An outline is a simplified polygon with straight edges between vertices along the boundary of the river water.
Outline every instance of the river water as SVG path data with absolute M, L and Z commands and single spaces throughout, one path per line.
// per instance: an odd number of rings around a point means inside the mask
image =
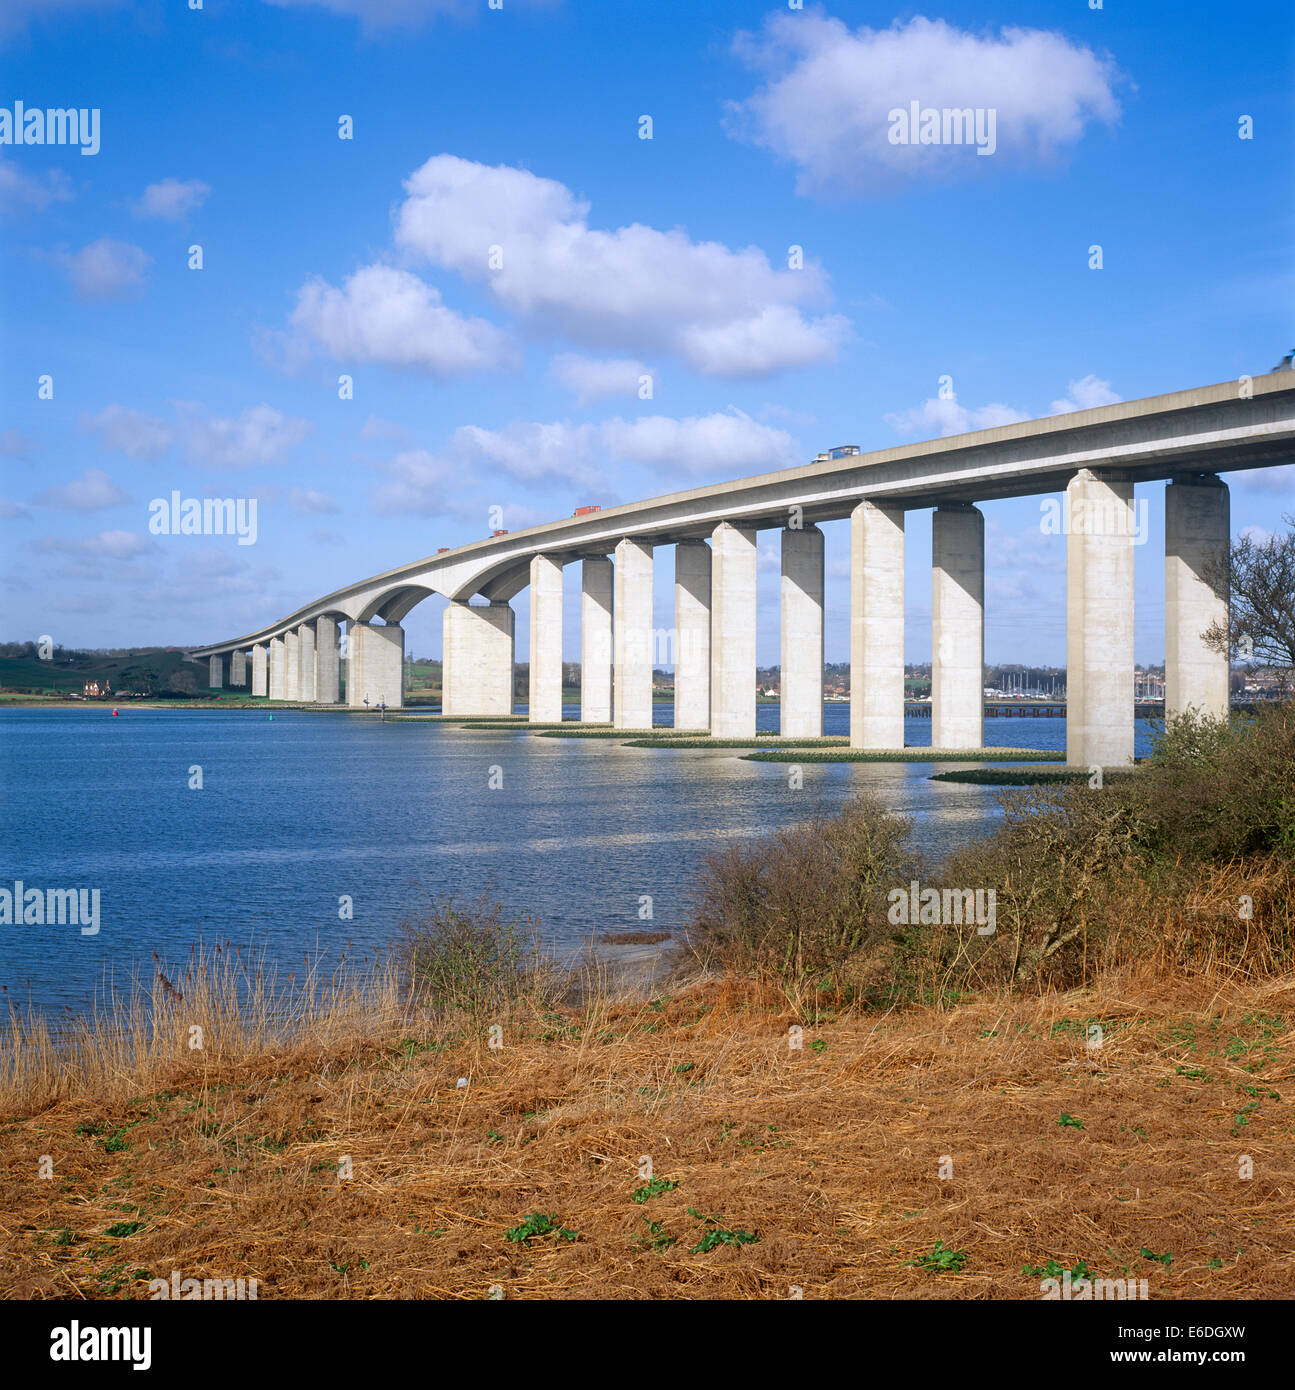
M 381 722 L 373 715 L 296 711 L 154 710 L 97 706 L 0 709 L 0 887 L 99 889 L 101 925 L 93 936 L 72 925 L 0 925 L 0 1001 L 67 1016 L 84 1008 L 109 967 L 117 980 L 150 975 L 152 953 L 175 963 L 196 943 L 260 944 L 288 971 L 322 950 L 324 961 L 382 951 L 401 923 L 436 897 L 492 895 L 511 914 L 529 914 L 557 947 L 574 949 L 592 932 L 627 927 L 672 930 L 686 921 L 690 887 L 703 854 L 729 837 L 755 835 L 839 804 L 856 789 L 871 788 L 893 809 L 915 817 L 920 847 L 935 856 L 987 830 L 999 813 L 993 789 L 932 781 L 932 763 L 803 765 L 803 789 L 790 789 L 787 765 L 752 763 L 733 750 L 634 750 L 609 739 L 558 739 L 466 729 L 414 718 Z M 988 744 L 1063 750 L 1064 719 L 1009 716 L 985 720 Z M 848 733 L 848 704 L 826 705 L 827 733 Z M 905 732 L 909 744 L 930 743 L 930 719 L 911 719 Z M 778 706 L 761 705 L 760 729 L 777 729 Z M 1145 751 L 1149 729 L 1139 723 L 1139 754 Z M 650 897 L 652 920 L 639 916 Z M 353 917 L 339 916 L 349 898 Z

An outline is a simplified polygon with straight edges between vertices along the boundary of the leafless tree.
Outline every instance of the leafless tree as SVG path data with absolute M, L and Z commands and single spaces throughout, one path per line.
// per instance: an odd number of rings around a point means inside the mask
M 1227 572 L 1206 570 L 1205 580 L 1219 589 L 1225 584 L 1230 587 L 1230 623 L 1215 623 L 1202 635 L 1207 646 L 1215 652 L 1226 652 L 1233 660 L 1251 661 L 1281 673 L 1288 682 L 1295 665 L 1295 514 L 1282 517 L 1290 530 L 1284 535 L 1272 535 L 1262 543 L 1245 534 L 1231 546 Z

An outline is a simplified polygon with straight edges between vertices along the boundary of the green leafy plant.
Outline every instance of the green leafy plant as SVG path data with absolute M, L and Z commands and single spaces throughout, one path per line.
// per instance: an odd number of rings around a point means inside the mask
M 945 1246 L 942 1240 L 937 1240 L 931 1252 L 916 1259 L 905 1263 L 904 1267 L 916 1267 L 937 1273 L 960 1272 L 968 1257 L 967 1252 L 954 1250 Z
M 551 1235 L 572 1242 L 578 1240 L 578 1233 L 559 1224 L 560 1218 L 555 1214 L 546 1214 L 539 1212 L 532 1212 L 522 1223 L 503 1232 L 508 1241 L 521 1244 L 527 1247 L 532 1239 Z
M 678 1185 L 677 1181 L 660 1178 L 653 1178 L 647 1183 L 634 1190 L 631 1195 L 631 1199 L 637 1204 L 642 1204 L 651 1199 L 675 1189 Z

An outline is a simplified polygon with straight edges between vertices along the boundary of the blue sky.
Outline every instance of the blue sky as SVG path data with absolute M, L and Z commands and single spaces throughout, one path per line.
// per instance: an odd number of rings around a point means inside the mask
M 838 442 L 873 447 L 1265 372 L 1294 344 L 1292 23 L 1288 6 L 1086 4 L 811 5 L 557 0 L 254 0 L 120 4 L 110 0 L 11 0 L 0 23 L 0 106 L 100 108 L 100 149 L 0 145 L 3 284 L 4 639 L 50 634 L 66 646 L 198 644 L 252 631 L 343 583 L 487 534 L 492 505 L 509 528 L 799 462 Z M 987 504 L 987 659 L 1064 662 L 1064 540 L 1041 534 L 1038 499 Z M 885 113 L 910 102 L 996 111 L 995 152 L 890 144 Z M 257 540 L 149 534 L 148 501 L 172 494 L 258 499 Z M 1146 487 L 1151 529 L 1137 556 L 1137 659 L 1163 660 L 1162 486 Z M 930 659 L 930 512 L 908 514 L 907 657 Z M 1232 476 L 1233 528 L 1273 528 L 1295 502 L 1291 469 Z M 828 660 L 847 659 L 846 524 L 828 529 Z M 759 660 L 778 660 L 777 532 L 761 534 Z M 406 619 L 408 652 L 439 655 L 441 600 L 427 600 Z M 672 554 L 657 556 L 658 623 L 670 625 Z M 578 656 L 577 567 L 568 567 L 567 656 Z M 517 598 L 519 656 L 525 654 L 526 595 Z

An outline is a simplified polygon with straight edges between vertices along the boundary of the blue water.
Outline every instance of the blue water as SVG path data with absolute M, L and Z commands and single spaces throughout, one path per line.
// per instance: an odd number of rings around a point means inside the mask
M 790 790 L 787 765 L 754 763 L 729 750 L 640 751 L 611 740 L 548 739 L 508 732 L 474 731 L 412 718 L 381 722 L 375 716 L 283 711 L 143 710 L 123 705 L 116 719 L 108 706 L 0 710 L 0 887 L 99 888 L 102 918 L 97 936 L 83 936 L 76 926 L 0 925 L 0 1000 L 60 1011 L 83 1009 L 109 966 L 118 980 L 151 973 L 152 952 L 175 963 L 196 943 L 262 944 L 289 971 L 322 948 L 325 961 L 382 951 L 406 918 L 436 896 L 492 894 L 512 914 L 530 914 L 558 947 L 573 948 L 591 932 L 620 927 L 678 928 L 687 918 L 690 885 L 703 854 L 729 837 L 755 835 L 841 803 L 855 788 L 872 787 L 891 808 L 915 817 L 920 846 L 936 856 L 989 828 L 999 813 L 992 789 L 930 781 L 931 763 L 803 765 L 804 788 Z M 1065 720 L 1015 716 L 985 721 L 988 743 L 1062 750 Z M 827 733 L 848 732 L 848 705 L 826 705 Z M 930 744 L 930 720 L 908 720 L 907 742 Z M 777 728 L 778 706 L 761 705 L 759 727 Z M 339 919 L 339 898 L 352 898 L 354 920 Z M 202 790 L 189 789 L 192 767 L 202 768 Z M 643 898 L 652 898 L 651 924 L 638 916 Z M 492 766 L 502 770 L 502 788 L 488 789 Z M 1139 727 L 1139 753 L 1149 730 Z

